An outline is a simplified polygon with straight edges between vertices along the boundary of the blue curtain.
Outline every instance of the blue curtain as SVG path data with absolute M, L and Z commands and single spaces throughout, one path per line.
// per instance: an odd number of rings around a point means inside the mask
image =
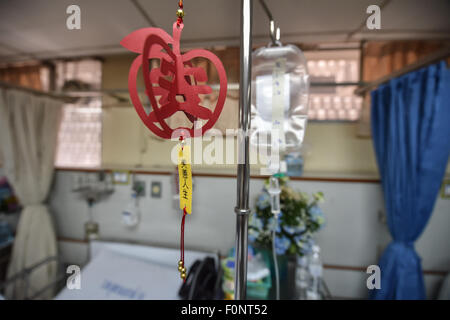
M 392 80 L 371 93 L 372 103 L 372 127 L 373 141 L 382 183 L 388 226 L 393 239 L 384 252 L 379 262 L 381 273 L 381 289 L 370 290 L 370 298 L 375 299 L 425 299 L 426 295 L 420 259 L 414 248 L 414 243 L 424 229 L 431 215 L 445 171 L 450 151 L 450 72 L 443 61 Z

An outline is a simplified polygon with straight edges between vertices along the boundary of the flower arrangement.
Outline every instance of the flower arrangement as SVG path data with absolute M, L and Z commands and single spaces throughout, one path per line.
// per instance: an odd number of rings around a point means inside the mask
M 309 252 L 313 243 L 312 237 L 324 224 L 323 212 L 318 205 L 325 198 L 322 192 L 313 193 L 311 200 L 307 193 L 296 191 L 287 185 L 288 177 L 280 177 L 280 190 L 281 188 L 280 200 L 281 212 L 278 217 L 278 223 L 276 223 L 275 218 L 271 211 L 270 202 L 270 196 L 268 192 L 269 180 L 266 181 L 263 190 L 257 199 L 255 212 L 251 215 L 249 223 L 249 240 L 257 246 L 269 249 L 272 248 L 272 232 L 276 228 L 275 247 L 277 255 L 290 254 L 296 254 L 303 256 Z

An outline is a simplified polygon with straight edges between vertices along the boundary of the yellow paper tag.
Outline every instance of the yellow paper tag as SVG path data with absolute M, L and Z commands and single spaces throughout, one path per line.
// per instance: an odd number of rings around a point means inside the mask
M 190 150 L 189 146 L 185 145 L 184 148 L 178 147 L 178 162 L 179 184 L 180 206 L 181 211 L 185 208 L 187 213 L 191 215 L 192 201 L 192 177 L 190 155 Z

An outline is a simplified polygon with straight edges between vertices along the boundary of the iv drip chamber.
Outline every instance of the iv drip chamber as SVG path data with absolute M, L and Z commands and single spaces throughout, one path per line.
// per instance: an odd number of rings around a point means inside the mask
M 272 176 L 269 181 L 269 185 L 268 192 L 270 195 L 271 212 L 276 215 L 280 214 L 281 210 L 280 203 L 280 195 L 281 191 L 278 178 L 274 176 Z
M 262 147 L 267 148 L 267 153 L 276 148 L 281 152 L 299 151 L 302 144 L 306 127 L 308 110 L 309 78 L 306 61 L 303 52 L 297 47 L 293 45 L 285 45 L 281 46 L 272 46 L 260 48 L 252 53 L 252 86 L 250 142 L 253 147 Z

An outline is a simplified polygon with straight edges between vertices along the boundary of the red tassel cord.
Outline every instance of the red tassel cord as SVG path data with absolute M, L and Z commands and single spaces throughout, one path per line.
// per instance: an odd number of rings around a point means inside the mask
M 178 263 L 178 269 L 180 273 L 180 276 L 183 280 L 185 283 L 187 277 L 186 270 L 184 263 L 184 241 L 185 221 L 187 213 L 186 208 L 187 207 L 184 207 L 181 225 L 180 242 L 180 259 Z M 184 150 L 184 138 L 182 134 L 179 138 L 179 139 L 181 143 L 181 149 Z

